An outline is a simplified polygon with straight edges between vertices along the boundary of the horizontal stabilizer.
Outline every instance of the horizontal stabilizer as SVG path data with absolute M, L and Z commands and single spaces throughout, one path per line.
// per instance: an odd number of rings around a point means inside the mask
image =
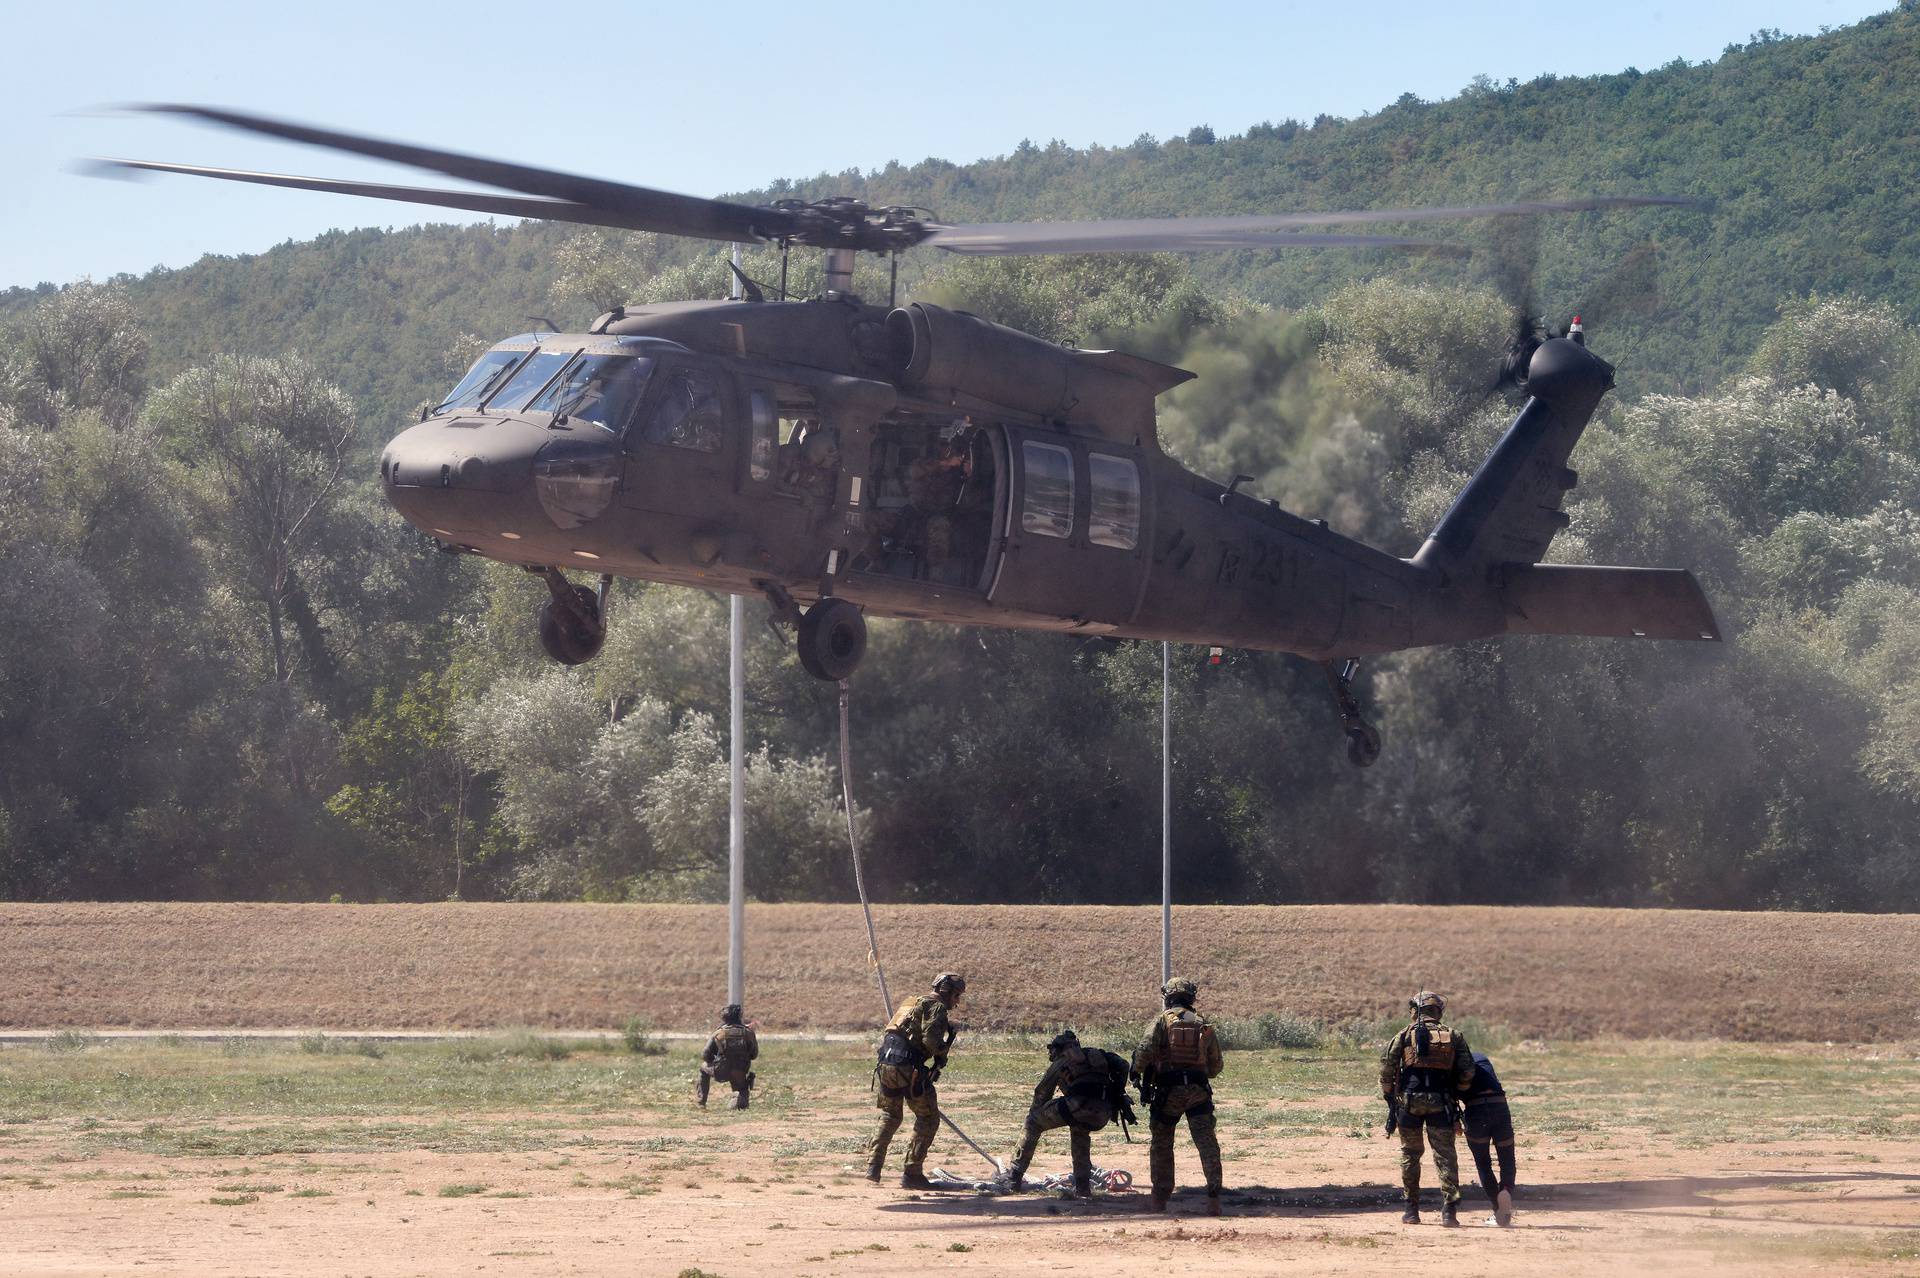
M 1566 565 L 1515 565 L 1505 568 L 1502 589 L 1509 633 L 1718 641 L 1722 637 L 1708 601 L 1692 573 L 1684 570 Z

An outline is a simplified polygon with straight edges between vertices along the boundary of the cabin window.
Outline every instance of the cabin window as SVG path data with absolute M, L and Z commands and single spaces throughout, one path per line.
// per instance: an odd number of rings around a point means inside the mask
M 1137 546 L 1140 518 L 1140 486 L 1137 466 L 1130 460 L 1110 455 L 1089 453 L 1091 503 L 1088 536 L 1093 544 L 1131 550 Z
M 653 363 L 652 359 L 612 355 L 587 355 L 572 365 L 528 406 L 529 411 L 551 411 L 559 419 L 587 422 L 617 434 L 624 428 L 644 387 Z
M 527 350 L 491 350 L 483 353 L 445 400 L 432 411 L 435 415 L 453 410 L 475 406 L 502 383 L 508 374 L 527 354 Z
M 485 404 L 489 411 L 511 412 L 521 410 L 572 357 L 573 351 L 540 351 L 527 360 L 501 389 Z
M 1023 530 L 1043 536 L 1065 538 L 1070 536 L 1073 522 L 1074 490 L 1072 455 L 1065 447 L 1026 440 L 1023 444 L 1024 477 Z
M 774 398 L 768 390 L 755 389 L 749 395 L 751 433 L 749 455 L 750 479 L 756 482 L 766 481 L 772 477 L 779 440 L 778 435 L 779 423 Z
M 690 449 L 709 453 L 718 452 L 722 446 L 724 423 L 718 385 L 711 375 L 698 369 L 676 368 L 665 374 L 661 393 L 648 415 L 642 437 L 643 442 Z

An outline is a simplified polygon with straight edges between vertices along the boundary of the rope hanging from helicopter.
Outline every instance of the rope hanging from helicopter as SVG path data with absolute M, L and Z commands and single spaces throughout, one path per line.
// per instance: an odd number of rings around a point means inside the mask
M 849 696 L 849 681 L 841 678 L 838 683 L 839 751 L 843 798 L 856 887 L 859 896 L 869 943 L 868 958 L 874 973 L 883 1003 L 883 1018 L 892 1016 L 893 1007 L 883 966 L 878 950 L 877 937 L 870 901 L 865 885 L 851 787 L 851 770 Z M 994 1167 L 996 1176 L 1004 1175 L 1003 1165 L 965 1133 L 942 1108 L 939 1119 L 966 1145 Z M 934 1176 L 945 1176 L 944 1172 L 937 1168 Z

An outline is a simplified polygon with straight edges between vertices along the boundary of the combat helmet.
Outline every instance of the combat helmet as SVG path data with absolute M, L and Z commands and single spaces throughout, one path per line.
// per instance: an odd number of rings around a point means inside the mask
M 1416 1016 L 1427 1016 L 1437 1019 L 1444 1015 L 1445 1001 L 1439 994 L 1425 989 L 1409 999 L 1409 1010 Z
M 1080 1046 L 1076 1033 L 1070 1029 L 1063 1029 L 1051 1039 L 1047 1046 L 1048 1053 L 1050 1058 L 1057 1056 L 1067 1049 Z
M 1193 981 L 1182 978 L 1173 978 L 1166 982 L 1160 990 L 1165 1005 L 1170 1007 L 1176 1005 L 1192 1008 L 1197 995 L 1197 986 Z
M 940 996 L 950 996 L 957 998 L 965 993 L 967 983 L 962 975 L 950 972 L 943 972 L 934 979 L 931 988 L 933 993 Z
M 743 1025 L 743 1008 L 741 1004 L 727 1004 L 720 1012 L 720 1018 L 723 1025 Z

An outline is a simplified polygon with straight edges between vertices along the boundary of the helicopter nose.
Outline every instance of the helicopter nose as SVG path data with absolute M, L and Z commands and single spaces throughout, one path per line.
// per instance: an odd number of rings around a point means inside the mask
M 429 421 L 409 428 L 391 440 L 381 456 L 380 473 L 387 498 L 408 521 L 442 539 L 482 535 L 524 519 L 532 505 L 534 458 L 548 441 L 548 432 L 538 426 L 508 418 L 457 418 L 450 421 Z

